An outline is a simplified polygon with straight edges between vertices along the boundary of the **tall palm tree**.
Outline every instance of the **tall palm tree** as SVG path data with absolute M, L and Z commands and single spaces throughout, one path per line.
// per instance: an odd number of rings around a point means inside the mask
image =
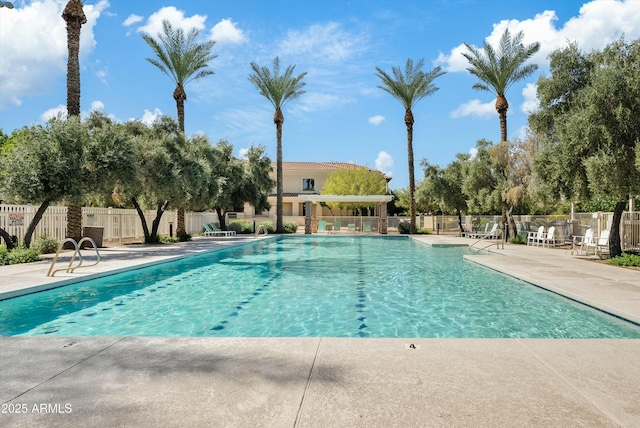
M 83 11 L 83 2 L 80 0 L 69 0 L 64 9 L 62 16 L 66 23 L 68 52 L 67 73 L 67 110 L 68 116 L 80 116 L 80 77 L 79 54 L 81 26 L 87 22 L 86 17 Z M 78 205 L 78 201 L 71 201 L 71 203 L 67 208 L 67 231 L 66 236 L 72 238 L 77 241 L 81 240 L 82 230 L 82 207 Z
M 387 92 L 399 101 L 405 109 L 404 121 L 407 129 L 407 144 L 409 179 L 410 217 L 410 233 L 416 233 L 416 211 L 413 142 L 413 130 L 414 118 L 412 110 L 416 103 L 420 100 L 435 93 L 439 88 L 433 84 L 434 79 L 446 73 L 437 66 L 427 73 L 423 72 L 424 61 L 420 59 L 414 66 L 413 59 L 407 59 L 404 72 L 398 67 L 393 67 L 391 75 L 376 66 L 376 75 L 381 79 L 382 85 L 377 87 Z
M 168 20 L 162 20 L 162 32 L 157 35 L 158 40 L 148 35 L 142 36 L 145 41 L 151 47 L 157 58 L 145 58 L 152 64 L 172 79 L 176 85 L 173 94 L 176 103 L 180 130 L 184 133 L 184 102 L 188 99 L 184 87 L 188 82 L 214 74 L 214 71 L 208 68 L 208 63 L 217 57 L 211 51 L 216 41 L 210 40 L 200 43 L 196 42 L 199 36 L 199 30 L 193 27 L 186 35 L 182 28 L 174 28 Z M 186 235 L 183 207 L 179 207 L 178 213 L 177 236 Z
M 471 65 L 467 70 L 481 81 L 473 85 L 473 89 L 487 91 L 496 95 L 495 107 L 499 115 L 501 136 L 501 142 L 507 142 L 507 111 L 509 106 L 505 93 L 514 83 L 527 77 L 536 71 L 538 67 L 536 64 L 523 64 L 540 49 L 540 43 L 534 43 L 524 46 L 522 42 L 524 35 L 522 31 L 518 33 L 512 38 L 509 30 L 505 29 L 500 41 L 497 52 L 489 43 L 485 42 L 482 50 L 465 43 L 469 53 L 462 53 Z M 503 200 L 502 215 L 502 228 L 504 231 L 509 217 L 507 203 Z
M 254 61 L 250 65 L 254 73 L 249 76 L 249 81 L 254 84 L 259 91 L 261 95 L 268 99 L 274 107 L 275 111 L 273 120 L 276 126 L 277 152 L 276 184 L 277 190 L 276 213 L 276 233 L 283 233 L 283 187 L 282 164 L 282 125 L 284 121 L 284 116 L 282 112 L 283 106 L 288 102 L 298 97 L 307 91 L 302 90 L 305 84 L 302 80 L 307 75 L 306 71 L 297 76 L 293 76 L 295 65 L 287 67 L 284 73 L 280 74 L 279 58 L 277 56 L 273 62 L 273 66 L 272 70 L 266 67 L 260 67 Z
M 538 66 L 534 64 L 523 64 L 540 49 L 540 43 L 536 42 L 525 46 L 521 43 L 524 37 L 522 30 L 512 38 L 507 28 L 501 37 L 497 53 L 492 46 L 485 42 L 482 50 L 465 43 L 469 53 L 462 53 L 471 65 L 467 70 L 478 78 L 482 83 L 473 84 L 473 89 L 487 91 L 496 95 L 495 107 L 499 115 L 501 134 L 501 141 L 507 141 L 507 112 L 509 105 L 505 96 L 506 91 L 516 82 L 526 78 L 537 70 Z

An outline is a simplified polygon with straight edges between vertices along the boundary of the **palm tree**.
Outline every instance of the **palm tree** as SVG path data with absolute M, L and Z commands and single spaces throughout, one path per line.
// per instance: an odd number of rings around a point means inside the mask
M 162 20 L 162 32 L 157 35 L 159 41 L 148 35 L 142 36 L 158 58 L 145 58 L 151 63 L 172 79 L 176 85 L 173 94 L 176 103 L 180 130 L 184 133 L 184 103 L 187 97 L 184 87 L 188 82 L 214 74 L 214 71 L 208 68 L 208 63 L 218 56 L 210 53 L 216 41 L 210 40 L 203 43 L 198 43 L 199 31 L 194 27 L 185 35 L 183 28 L 174 28 L 168 20 Z M 178 212 L 177 236 L 186 235 L 184 215 L 184 207 L 179 207 Z
M 83 2 L 80 0 L 69 0 L 63 11 L 62 17 L 66 21 L 68 53 L 67 72 L 67 110 L 68 116 L 80 116 L 80 78 L 79 55 L 81 26 L 87 22 L 86 17 L 83 11 Z M 72 202 L 67 208 L 67 231 L 66 236 L 78 241 L 82 238 L 82 207 L 76 203 L 79 201 L 70 201 Z
M 277 56 L 273 62 L 272 71 L 266 67 L 260 67 L 254 61 L 250 65 L 254 73 L 249 76 L 249 81 L 254 84 L 259 91 L 261 95 L 268 99 L 275 108 L 274 118 L 273 120 L 276 126 L 277 152 L 276 184 L 277 190 L 276 213 L 276 233 L 283 233 L 283 187 L 282 164 L 282 126 L 284 119 L 282 108 L 287 102 L 297 98 L 307 91 L 301 90 L 305 84 L 302 80 L 307 75 L 306 71 L 297 76 L 293 76 L 295 65 L 287 67 L 284 74 L 280 74 L 279 58 Z
M 381 79 L 382 85 L 377 87 L 387 92 L 399 101 L 406 110 L 404 120 L 407 130 L 407 141 L 409 180 L 410 218 L 410 233 L 416 233 L 416 211 L 413 143 L 413 130 L 414 118 L 412 109 L 418 101 L 436 92 L 439 88 L 432 83 L 435 79 L 446 73 L 437 66 L 427 73 L 423 72 L 424 61 L 420 59 L 414 66 L 413 59 L 408 59 L 403 73 L 399 67 L 393 67 L 391 75 L 377 67 L 376 75 Z
M 540 43 L 536 42 L 525 46 L 521 43 L 524 37 L 522 30 L 512 38 L 509 30 L 507 28 L 501 37 L 497 53 L 492 46 L 485 42 L 482 50 L 465 43 L 469 53 L 462 53 L 471 65 L 467 70 L 481 81 L 473 85 L 473 89 L 492 92 L 496 97 L 495 107 L 499 115 L 501 135 L 501 142 L 507 142 L 507 112 L 509 105 L 505 95 L 510 86 L 535 72 L 539 66 L 535 64 L 523 64 L 540 49 Z M 508 204 L 503 200 L 502 215 L 502 228 L 504 231 L 508 220 Z
M 473 84 L 473 89 L 491 92 L 497 97 L 495 107 L 499 115 L 501 132 L 501 141 L 507 141 L 507 121 L 506 116 L 509 105 L 505 96 L 506 92 L 512 84 L 527 77 L 537 70 L 538 66 L 534 64 L 523 64 L 540 49 L 540 43 L 533 43 L 525 47 L 522 42 L 524 36 L 522 30 L 512 38 L 507 28 L 501 37 L 497 53 L 492 46 L 485 42 L 482 50 L 465 43 L 469 53 L 462 53 L 472 66 L 466 69 L 483 83 Z

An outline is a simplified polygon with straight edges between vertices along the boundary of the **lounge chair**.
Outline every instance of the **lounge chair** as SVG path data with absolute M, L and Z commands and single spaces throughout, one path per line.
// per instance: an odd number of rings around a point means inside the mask
M 476 233 L 475 238 L 480 239 L 490 239 L 499 238 L 498 232 L 498 223 L 494 223 L 491 229 L 488 233 L 482 234 L 477 234 Z
M 347 229 L 349 233 L 355 233 L 356 231 L 355 224 L 353 223 L 347 225 Z
M 485 227 L 484 232 L 480 232 L 470 233 L 468 236 L 473 239 L 476 239 L 480 238 L 488 233 L 489 223 L 486 223 Z
M 543 248 L 546 243 L 549 248 L 551 246 L 551 242 L 553 242 L 553 244 L 554 248 L 556 244 L 555 235 L 555 228 L 556 227 L 552 226 L 548 229 L 548 232 L 543 236 L 542 240 Z
M 218 228 L 218 227 L 215 223 L 211 223 L 209 224 L 212 229 L 214 233 L 219 234 L 225 234 L 225 236 L 235 236 L 237 232 L 233 231 L 224 231 Z
M 603 230 L 600 236 L 597 240 L 595 244 L 595 252 L 599 257 L 602 253 L 602 249 L 606 249 L 606 251 L 608 254 L 609 242 L 610 229 L 606 229 L 604 230 Z
M 224 231 L 220 230 L 215 224 L 202 223 L 204 224 L 202 224 L 205 230 L 204 235 L 205 236 L 233 236 L 235 235 L 235 231 Z
M 591 227 L 586 231 L 584 236 L 574 236 L 572 246 L 571 255 L 575 250 L 580 256 L 584 251 L 584 255 L 588 255 L 589 251 L 589 248 L 594 248 L 594 254 L 596 245 L 593 238 L 594 231 Z
M 341 233 L 341 223 L 339 220 L 335 220 L 333 224 L 333 233 Z
M 362 231 L 370 233 L 371 231 L 371 222 L 369 221 L 363 221 L 362 226 Z
M 321 220 L 318 222 L 318 226 L 317 233 L 327 233 L 326 222 L 325 220 Z
M 543 242 L 544 236 L 544 226 L 540 226 L 537 231 L 538 232 L 528 232 L 527 245 L 532 245 L 535 243 L 536 246 L 538 246 L 540 242 Z

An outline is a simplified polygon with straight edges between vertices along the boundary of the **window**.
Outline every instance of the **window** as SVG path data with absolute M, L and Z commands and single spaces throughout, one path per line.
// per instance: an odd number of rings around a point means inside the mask
M 314 189 L 314 179 L 310 178 L 306 178 L 301 181 L 303 181 L 302 190 L 305 191 L 313 191 Z

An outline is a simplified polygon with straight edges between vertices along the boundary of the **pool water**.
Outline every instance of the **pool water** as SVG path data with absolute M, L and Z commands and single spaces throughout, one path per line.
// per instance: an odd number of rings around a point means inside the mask
M 0 335 L 117 336 L 155 336 L 212 337 L 232 336 L 257 337 L 353 337 L 492 338 L 640 338 L 640 327 L 530 285 L 463 260 L 464 248 L 433 248 L 406 237 L 280 236 L 236 247 L 131 271 L 0 302 Z

